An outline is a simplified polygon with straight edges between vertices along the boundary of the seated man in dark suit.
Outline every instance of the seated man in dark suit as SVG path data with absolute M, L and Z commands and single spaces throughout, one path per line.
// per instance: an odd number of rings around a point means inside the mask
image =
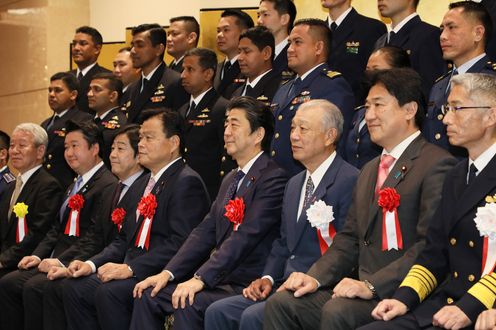
M 1 235 L 0 240 L 1 244 L 0 255 L 0 277 L 16 269 L 18 263 L 24 256 L 31 255 L 34 249 L 44 237 L 54 222 L 60 205 L 63 191 L 58 183 L 42 166 L 43 160 L 48 142 L 48 137 L 44 129 L 40 125 L 29 123 L 24 123 L 17 126 L 14 130 L 9 145 L 9 152 L 13 168 L 19 173 L 16 181 L 10 183 L 0 203 L 0 229 Z
M 133 307 L 133 289 L 136 283 L 161 270 L 164 264 L 168 263 L 193 229 L 207 213 L 209 205 L 209 198 L 200 176 L 184 163 L 181 157 L 183 129 L 183 123 L 179 113 L 160 110 L 147 110 L 143 115 L 144 121 L 140 129 L 139 156 L 139 163 L 152 172 L 140 179 L 139 186 L 130 192 L 141 199 L 138 205 L 130 208 L 126 215 L 121 232 L 115 240 L 99 253 L 93 256 L 73 262 L 68 268 L 75 279 L 67 281 L 64 286 L 64 303 L 69 329 L 128 329 Z
M 251 96 L 269 105 L 271 104 L 274 95 L 279 87 L 281 80 L 281 73 L 272 69 L 272 65 L 274 54 L 274 38 L 270 31 L 265 28 L 260 26 L 249 29 L 241 34 L 239 44 L 239 54 L 238 59 L 241 73 L 247 78 L 236 85 L 240 86 L 233 92 L 232 96 Z
M 262 329 L 265 300 L 278 285 L 280 285 L 293 271 L 306 272 L 310 267 L 325 251 L 332 242 L 335 233 L 341 231 L 351 200 L 352 193 L 358 174 L 358 170 L 342 160 L 335 150 L 342 132 L 343 118 L 338 108 L 326 100 L 312 100 L 299 107 L 293 120 L 291 138 L 294 157 L 304 165 L 306 170 L 291 178 L 286 187 L 283 202 L 280 238 L 273 243 L 271 252 L 266 262 L 262 277 L 255 280 L 243 291 L 243 295 L 223 299 L 214 303 L 205 311 L 205 329 Z M 329 216 L 324 223 L 317 223 L 318 218 L 309 215 L 314 214 L 317 209 L 329 211 Z
M 228 157 L 221 158 L 225 151 L 223 138 L 225 114 L 228 101 L 217 93 L 213 86 L 213 79 L 216 71 L 217 59 L 215 52 L 205 48 L 197 48 L 187 51 L 183 61 L 184 70 L 181 75 L 183 86 L 190 95 L 190 101 L 181 107 L 178 111 L 186 123 L 184 138 L 184 159 L 191 168 L 199 173 L 205 183 L 212 201 L 216 197 L 222 180 L 221 169 L 227 173 L 235 167 L 234 162 Z
M 446 173 L 457 161 L 445 151 L 426 142 L 418 131 L 423 117 L 421 79 L 417 73 L 410 69 L 393 69 L 378 72 L 372 79 L 372 85 L 366 101 L 366 119 L 372 140 L 384 148 L 382 155 L 367 163 L 361 171 L 353 194 L 352 203 L 343 229 L 335 236 L 333 244 L 319 260 L 315 262 L 307 273 L 293 272 L 275 295 L 270 296 L 265 306 L 264 328 L 269 329 L 354 329 L 373 320 L 370 313 L 381 298 L 389 297 L 407 272 L 424 245 L 424 239 L 429 223 L 441 197 L 441 189 Z
M 132 29 L 131 56 L 134 68 L 141 68 L 141 79 L 133 84 L 130 88 L 129 100 L 126 104 L 126 108 L 128 116 L 128 122 L 132 123 L 136 123 L 140 122 L 140 114 L 145 109 L 164 107 L 169 109 L 176 110 L 185 103 L 187 102 L 187 94 L 181 85 L 179 73 L 167 67 L 163 60 L 166 47 L 167 37 L 166 33 L 160 25 L 156 24 L 142 24 Z
M 10 144 L 10 136 L 6 133 L 0 130 L 0 202 L 9 183 L 13 182 L 15 180 L 15 176 L 11 172 L 8 166 L 9 157 L 8 152 Z
M 119 50 L 114 59 L 113 64 L 113 69 L 112 73 L 123 83 L 122 92 L 122 96 L 120 97 L 119 104 L 121 106 L 121 110 L 127 114 L 126 109 L 130 96 L 130 86 L 141 78 L 141 69 L 133 67 L 133 63 L 131 57 L 131 47 L 124 47 Z
M 64 191 L 73 183 L 76 174 L 66 161 L 64 154 L 64 143 L 67 132 L 66 124 L 70 120 L 81 122 L 91 120 L 91 115 L 83 111 L 78 110 L 76 106 L 76 101 L 78 94 L 79 84 L 76 78 L 72 74 L 65 72 L 60 72 L 51 76 L 48 91 L 48 101 L 49 107 L 53 110 L 54 114 L 42 122 L 41 125 L 47 132 L 48 136 L 48 144 L 44 164 L 45 169 L 58 180 Z
M 67 133 L 65 137 L 65 157 L 70 166 L 78 175 L 77 179 L 68 190 L 60 207 L 58 214 L 52 221 L 53 225 L 41 242 L 37 245 L 32 254 L 21 259 L 18 265 L 19 270 L 11 272 L 0 279 L 0 307 L 2 311 L 0 323 L 1 327 L 7 329 L 19 328 L 30 329 L 38 329 L 43 322 L 43 293 L 44 287 L 48 280 L 47 274 L 51 268 L 71 259 L 78 251 L 74 251 L 72 255 L 65 255 L 63 260 L 59 259 L 62 254 L 87 234 L 91 232 L 95 222 L 95 218 L 102 206 L 110 196 L 104 195 L 108 186 L 115 184 L 116 179 L 105 167 L 99 155 L 100 151 L 99 130 L 93 122 L 79 123 L 68 121 L 67 126 Z
M 174 17 L 169 20 L 170 24 L 167 30 L 167 53 L 175 59 L 169 64 L 169 68 L 179 73 L 183 72 L 183 62 L 185 53 L 189 50 L 197 47 L 200 36 L 200 27 L 198 21 L 192 16 L 181 16 L 177 17 Z
M 90 82 L 93 76 L 98 73 L 110 73 L 110 70 L 107 69 L 98 65 L 97 61 L 103 44 L 103 38 L 99 31 L 92 27 L 87 26 L 83 26 L 76 29 L 74 38 L 71 45 L 71 53 L 73 61 L 77 64 L 77 68 L 69 72 L 79 80 L 79 90 L 77 102 L 78 109 L 82 111 L 93 113 L 88 106 L 87 94 Z
M 392 298 L 381 301 L 371 314 L 375 319 L 384 320 L 362 327 L 366 329 L 468 329 L 473 327 L 479 313 L 494 306 L 496 299 L 496 274 L 494 270 L 496 262 L 496 251 L 492 210 L 496 202 L 496 77 L 492 74 L 468 73 L 453 77 L 451 81 L 452 88 L 444 112 L 443 122 L 447 125 L 450 143 L 467 149 L 468 156 L 447 174 L 443 189 L 441 202 L 431 221 L 424 250 L 418 257 Z
M 226 56 L 225 60 L 218 64 L 214 82 L 214 87 L 218 93 L 227 99 L 231 98 L 233 92 L 237 86 L 236 82 L 242 78 L 239 65 L 238 58 L 239 50 L 238 52 L 239 38 L 241 33 L 254 26 L 253 20 L 248 14 L 238 9 L 226 9 L 221 15 L 217 28 L 217 34 L 216 39 L 217 45 L 217 49 Z
M 278 237 L 282 197 L 287 178 L 286 173 L 269 158 L 267 151 L 273 130 L 273 119 L 269 109 L 260 102 L 248 97 L 235 98 L 229 103 L 224 135 L 227 151 L 236 161 L 239 167 L 226 176 L 221 186 L 219 193 L 208 214 L 194 230 L 175 256 L 165 266 L 159 274 L 152 276 L 137 284 L 134 290 L 135 299 L 132 320 L 130 329 L 158 329 L 164 322 L 165 316 L 174 314 L 174 329 L 203 329 L 203 316 L 207 307 L 216 300 L 238 294 L 253 280 L 262 275 L 263 267 L 272 243 Z
M 416 11 L 418 5 L 420 0 L 378 0 L 378 8 L 381 16 L 391 19 L 391 31 L 385 34 L 376 41 L 376 49 L 388 45 L 397 46 L 407 51 L 410 57 L 412 68 L 418 72 L 422 78 L 423 90 L 425 96 L 429 95 L 432 86 L 437 78 L 446 72 L 447 65 L 443 59 L 439 42 L 440 34 L 439 28 L 422 21 Z
M 116 130 L 125 125 L 127 119 L 125 113 L 119 108 L 119 100 L 122 95 L 122 82 L 109 72 L 102 74 L 96 74 L 92 79 L 89 86 L 89 90 L 87 94 L 89 106 L 95 113 L 94 121 L 100 129 L 102 137 L 102 159 L 108 168 L 111 169 L 109 156 L 111 152 L 111 148 Z

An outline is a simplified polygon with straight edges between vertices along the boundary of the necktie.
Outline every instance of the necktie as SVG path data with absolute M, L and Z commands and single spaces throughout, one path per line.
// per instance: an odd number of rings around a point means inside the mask
M 225 205 L 234 197 L 238 187 L 239 183 L 244 176 L 245 175 L 243 171 L 239 170 L 235 175 L 233 179 L 226 192 L 226 194 L 224 200 L 224 205 Z
M 47 127 L 47 131 L 51 129 L 52 127 L 60 118 L 58 115 L 54 115 L 52 119 Z
M 78 81 L 81 81 L 82 80 L 84 76 L 83 76 L 82 72 L 79 72 L 78 76 L 77 77 Z
M 60 221 L 62 223 L 64 218 L 63 218 L 70 198 L 78 192 L 81 186 L 83 181 L 82 176 L 78 176 L 78 177 L 75 184 L 73 186 L 69 195 L 66 199 L 62 205 L 62 206 L 59 211 Z
M 103 120 L 99 117 L 98 117 L 94 118 L 94 120 L 95 124 L 100 125 L 100 124 L 102 121 Z
M 124 183 L 120 182 L 119 183 L 114 193 L 114 195 L 112 201 L 112 210 L 116 207 L 119 202 L 121 198 L 121 194 L 126 185 Z
M 394 31 L 390 31 L 392 32 L 389 32 L 387 45 L 393 45 L 393 43 L 396 33 Z
M 193 101 L 192 101 L 187 111 L 186 116 L 187 118 L 188 116 L 191 112 L 195 110 L 196 106 L 195 102 Z
M 223 67 L 222 75 L 221 79 L 225 79 L 224 78 L 231 66 L 231 62 L 228 60 L 226 60 Z
M 337 28 L 338 27 L 336 23 L 334 22 L 332 22 L 330 26 L 331 33 L 332 32 L 334 32 Z
M 19 196 L 23 183 L 21 176 L 19 174 L 16 180 L 15 188 L 12 195 L 10 203 L 10 205 L 8 213 L 8 217 L 9 221 L 13 210 L 13 206 L 14 206 Z
M 314 188 L 314 184 L 312 179 L 311 176 L 309 176 L 306 182 L 305 191 L 304 201 L 303 205 L 302 212 L 305 212 L 308 207 L 309 207 L 312 200 Z
M 467 184 L 469 185 L 473 182 L 476 177 L 476 174 L 478 170 L 473 162 L 470 166 L 468 174 Z
M 245 92 L 244 90 L 243 96 L 252 96 L 253 88 L 251 85 L 247 84 L 245 86 Z
M 295 79 L 289 91 L 288 96 L 291 99 L 295 97 L 298 92 L 299 92 L 302 81 L 300 77 L 299 77 Z
M 143 196 L 143 197 L 148 195 L 153 189 L 153 186 L 154 188 L 156 182 L 153 176 L 150 175 L 150 178 L 144 191 Z M 138 208 L 136 210 L 136 220 L 135 220 L 137 223 L 140 216 L 140 214 Z
M 458 75 L 458 70 L 456 69 L 454 69 L 451 74 L 450 79 L 446 88 L 445 92 L 446 100 L 447 98 L 447 97 L 450 91 L 451 87 L 451 80 L 454 76 Z
M 389 169 L 395 160 L 395 158 L 390 155 L 384 154 L 381 156 L 381 160 L 379 166 L 377 178 L 375 192 L 377 196 L 379 192 L 387 177 L 389 173 Z
M 144 91 L 147 86 L 148 80 L 146 78 L 142 78 L 142 82 L 140 92 L 141 94 Z

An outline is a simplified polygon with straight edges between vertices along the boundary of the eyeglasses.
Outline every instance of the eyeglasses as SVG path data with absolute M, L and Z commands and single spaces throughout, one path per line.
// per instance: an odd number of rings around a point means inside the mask
M 452 106 L 447 104 L 441 106 L 441 111 L 443 115 L 445 115 L 449 112 L 453 112 L 454 113 L 460 110 L 471 109 L 490 109 L 493 107 L 489 106 Z

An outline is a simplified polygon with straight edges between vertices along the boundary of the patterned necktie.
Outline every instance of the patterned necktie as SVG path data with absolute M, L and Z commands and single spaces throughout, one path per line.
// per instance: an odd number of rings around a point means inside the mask
M 8 219 L 10 220 L 11 215 L 13 211 L 13 207 L 15 203 L 16 203 L 20 193 L 23 183 L 21 176 L 19 174 L 16 180 L 15 188 L 12 195 L 8 212 Z
M 473 162 L 470 166 L 469 170 L 468 175 L 467 185 L 469 185 L 473 182 L 476 177 L 476 174 L 478 170 Z
M 225 205 L 234 197 L 238 187 L 240 181 L 241 181 L 245 174 L 243 171 L 239 170 L 234 176 L 232 181 L 227 190 L 226 193 L 223 204 Z
M 311 176 L 309 176 L 306 182 L 305 191 L 304 201 L 302 211 L 302 213 L 305 212 L 310 205 L 312 201 L 314 188 L 314 184 L 312 179 Z
M 152 190 L 156 183 L 156 182 L 153 176 L 151 174 L 149 180 L 142 196 L 144 197 L 151 193 Z M 138 221 L 140 214 L 138 208 L 136 210 L 136 222 Z
M 394 163 L 395 159 L 395 158 L 390 155 L 386 154 L 381 155 L 381 160 L 379 166 L 376 184 L 375 191 L 376 195 L 378 195 L 381 188 L 389 173 L 389 169 L 392 164 Z
M 60 221 L 61 222 L 63 222 L 65 210 L 66 210 L 68 203 L 70 198 L 78 192 L 81 186 L 83 181 L 82 176 L 78 176 L 76 182 L 71 190 L 70 194 L 69 195 L 66 199 L 62 205 L 62 206 L 59 211 Z

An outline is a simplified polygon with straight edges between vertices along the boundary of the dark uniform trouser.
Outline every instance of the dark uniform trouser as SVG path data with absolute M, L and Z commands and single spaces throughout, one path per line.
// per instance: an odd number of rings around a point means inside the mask
M 329 329 L 336 330 L 347 329 L 354 330 L 360 326 L 367 324 L 373 321 L 371 312 L 379 301 L 373 300 L 352 299 L 344 298 L 337 298 L 331 299 L 331 292 L 327 290 L 318 290 L 318 291 L 300 298 L 295 298 L 292 292 L 287 291 L 279 292 L 270 297 L 266 303 L 264 317 L 264 330 L 293 329 L 307 329 L 311 330 L 320 329 Z
M 390 321 L 384 322 L 386 321 L 377 321 L 364 326 L 359 328 L 358 330 L 430 330 L 443 329 L 441 328 L 430 325 L 426 327 L 421 327 L 412 313 L 408 313 L 403 316 L 398 317 Z

